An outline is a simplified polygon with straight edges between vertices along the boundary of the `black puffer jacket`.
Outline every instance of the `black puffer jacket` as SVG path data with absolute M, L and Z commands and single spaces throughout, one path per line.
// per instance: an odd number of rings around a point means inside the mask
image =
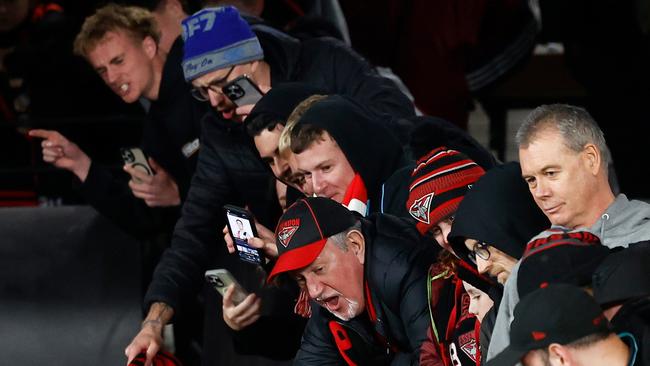
M 220 230 L 226 225 L 222 210 L 223 204 L 247 205 L 258 220 L 267 227 L 274 227 L 280 212 L 272 188 L 273 178 L 258 156 L 241 124 L 221 120 L 211 112 L 203 126 L 202 145 L 195 174 L 169 249 L 165 251 L 155 272 L 153 280 L 145 297 L 145 307 L 158 300 L 176 308 L 182 299 L 195 293 L 203 283 L 203 272 L 210 266 L 221 265 L 229 268 L 240 281 L 250 269 L 228 257 L 224 243 L 220 239 Z M 409 116 L 413 114 L 412 104 L 391 81 L 379 77 L 362 58 L 338 41 L 330 39 L 313 39 L 302 43 L 283 33 L 263 25 L 254 25 L 254 29 L 264 50 L 265 60 L 270 66 L 272 84 L 288 81 L 300 81 L 324 89 L 331 93 L 348 95 L 380 113 L 389 113 L 396 116 Z
M 190 85 L 185 83 L 180 62 L 182 58 L 183 46 L 182 39 L 178 38 L 170 50 L 163 68 L 158 100 L 152 102 L 143 127 L 143 139 L 141 145 L 145 153 L 161 165 L 176 180 L 182 200 L 187 195 L 191 178 L 195 169 L 198 153 L 186 156 L 182 151 L 184 146 L 198 140 L 200 133 L 200 122 L 209 105 L 194 100 L 190 93 Z M 143 200 L 135 197 L 127 185 L 128 175 L 116 176 L 108 168 L 92 162 L 87 178 L 81 186 L 81 191 L 86 201 L 98 211 L 136 238 L 146 238 L 160 231 L 170 231 L 179 216 L 180 207 L 164 208 L 149 208 Z
M 363 58 L 342 42 L 333 38 L 317 38 L 301 41 L 265 25 L 258 24 L 252 27 L 260 41 L 264 52 L 264 59 L 271 67 L 271 85 L 284 82 L 300 81 L 313 86 L 320 87 L 331 93 L 348 96 L 375 113 L 389 115 L 393 117 L 409 117 L 414 116 L 414 108 L 412 103 L 396 86 L 391 80 L 382 77 Z
M 639 350 L 637 356 L 637 362 L 633 365 L 650 365 L 650 295 L 644 297 L 627 301 L 623 305 L 611 320 L 611 324 L 617 332 L 627 332 L 632 334 L 635 338 Z
M 373 215 L 367 220 L 363 220 L 363 232 L 366 242 L 365 282 L 370 293 L 370 300 L 366 297 L 366 311 L 360 315 L 347 322 L 340 320 L 316 304 L 312 304 L 313 314 L 305 330 L 301 347 L 295 359 L 295 365 L 346 365 L 346 358 L 358 364 L 369 364 L 414 365 L 418 364 L 421 345 L 426 340 L 429 323 L 427 288 L 427 277 L 429 265 L 435 260 L 435 248 L 423 240 L 414 228 L 404 220 L 386 215 Z M 351 343 L 344 356 L 339 352 L 339 348 L 347 349 L 345 341 L 341 342 L 341 327 L 345 330 Z M 371 321 L 368 313 L 375 313 L 377 321 Z M 388 346 L 378 341 L 377 337 L 386 339 Z M 337 334 L 339 347 L 332 332 Z

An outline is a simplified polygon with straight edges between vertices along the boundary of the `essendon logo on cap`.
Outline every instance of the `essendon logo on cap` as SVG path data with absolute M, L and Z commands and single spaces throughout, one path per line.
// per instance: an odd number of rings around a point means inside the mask
M 300 225 L 300 218 L 295 218 L 293 219 L 289 219 L 283 222 L 280 226 L 278 230 L 278 235 L 277 233 L 278 241 L 285 247 L 287 247 L 292 237 L 298 229 Z
M 430 224 L 429 212 L 432 199 L 434 193 L 432 192 L 414 201 L 414 203 L 410 206 L 409 211 L 410 215 L 417 220 L 426 224 Z
M 540 341 L 546 338 L 546 334 L 545 332 L 537 331 L 533 331 L 531 332 L 532 338 L 536 341 Z

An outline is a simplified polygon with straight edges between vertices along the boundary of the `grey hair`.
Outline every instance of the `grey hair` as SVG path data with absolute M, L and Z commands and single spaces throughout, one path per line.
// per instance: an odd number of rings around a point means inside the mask
M 611 154 L 609 149 L 606 144 L 604 134 L 594 119 L 585 109 L 575 106 L 563 104 L 540 105 L 528 115 L 516 133 L 516 142 L 519 149 L 526 148 L 537 135 L 539 133 L 549 128 L 555 128 L 563 138 L 565 146 L 573 151 L 578 152 L 582 151 L 587 144 L 592 143 L 597 147 L 601 156 L 602 166 L 606 171 L 611 161 Z
M 343 251 L 347 251 L 348 247 L 346 238 L 349 233 L 354 230 L 361 231 L 361 222 L 357 221 L 354 225 L 343 231 L 339 233 L 333 235 L 328 238 Z

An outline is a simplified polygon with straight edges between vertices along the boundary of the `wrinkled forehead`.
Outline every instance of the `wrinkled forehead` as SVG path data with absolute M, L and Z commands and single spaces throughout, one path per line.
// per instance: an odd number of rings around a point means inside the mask
M 519 158 L 523 176 L 539 169 L 542 169 L 547 166 L 558 165 L 563 161 L 568 158 L 577 156 L 579 153 L 569 148 L 564 139 L 557 131 L 550 131 L 546 133 L 538 133 L 531 139 L 527 145 L 519 148 Z

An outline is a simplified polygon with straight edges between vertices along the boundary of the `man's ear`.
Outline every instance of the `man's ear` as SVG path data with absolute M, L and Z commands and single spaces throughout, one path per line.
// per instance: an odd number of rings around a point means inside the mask
M 567 365 L 571 364 L 572 357 L 570 352 L 568 348 L 562 345 L 556 343 L 552 343 L 552 344 L 548 346 L 549 359 L 550 365 Z
M 148 36 L 147 36 L 143 39 L 142 44 L 143 48 L 148 57 L 151 59 L 155 56 L 157 52 L 158 46 L 156 42 L 152 37 Z
M 584 148 L 582 152 L 582 156 L 584 163 L 589 171 L 594 175 L 598 174 L 601 168 L 601 161 L 602 157 L 601 156 L 600 151 L 597 146 L 589 142 Z
M 168 12 L 172 13 L 175 17 L 180 17 L 180 19 L 187 17 L 187 16 L 184 11 L 183 7 L 180 1 L 181 0 L 165 0 L 164 2 Z
M 256 71 L 260 64 L 260 61 L 258 60 L 256 60 L 251 62 L 251 73 L 254 73 Z
M 362 233 L 358 230 L 351 230 L 347 235 L 348 248 L 350 249 L 357 258 L 362 265 L 365 261 L 365 239 Z

